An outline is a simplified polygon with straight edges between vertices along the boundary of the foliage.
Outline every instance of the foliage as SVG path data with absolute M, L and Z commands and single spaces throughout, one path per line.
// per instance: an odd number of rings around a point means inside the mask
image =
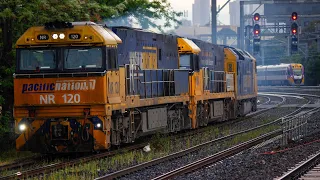
M 0 85 L 0 105 L 3 105 L 4 117 L 10 118 L 13 106 L 13 82 L 12 75 L 15 69 L 15 52 L 14 45 L 18 38 L 31 26 L 42 25 L 47 22 L 56 21 L 93 21 L 100 23 L 107 20 L 114 24 L 118 23 L 119 18 L 128 20 L 129 17 L 135 18 L 143 28 L 155 27 L 161 30 L 162 26 L 156 24 L 154 20 L 164 19 L 165 21 L 164 27 L 170 27 L 179 22 L 175 19 L 182 14 L 174 11 L 169 3 L 165 0 L 80 0 L 2 0 L 0 3 Z M 2 128 L 5 124 L 0 124 Z M 4 130 L 1 128 L 0 132 Z
M 129 23 L 130 19 L 129 17 L 138 20 L 139 24 L 141 25 L 142 29 L 147 29 L 151 27 L 154 27 L 161 31 L 163 27 L 171 27 L 175 25 L 180 23 L 176 18 L 181 16 L 183 14 L 180 12 L 175 12 L 167 1 L 168 0 L 154 0 L 150 2 L 149 0 L 122 0 L 121 4 L 111 1 L 107 1 L 110 3 L 106 3 L 110 6 L 119 6 L 119 12 L 113 16 L 103 15 L 102 16 L 103 19 L 108 18 L 108 25 L 125 25 Z M 165 21 L 164 25 L 159 25 L 155 23 L 155 21 L 163 18 Z

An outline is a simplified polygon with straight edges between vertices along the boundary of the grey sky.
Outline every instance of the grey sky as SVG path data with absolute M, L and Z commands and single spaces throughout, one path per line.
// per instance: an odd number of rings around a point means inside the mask
M 174 10 L 178 11 L 182 11 L 186 10 L 188 11 L 188 15 L 187 19 L 192 20 L 192 5 L 194 2 L 194 0 L 168 0 L 171 4 L 174 9 Z M 224 8 L 219 14 L 218 20 L 224 24 L 230 24 L 229 11 L 229 7 L 228 5 L 224 7 Z M 222 7 L 225 2 L 227 2 L 227 0 L 217 0 L 217 2 L 218 6 Z M 211 4 L 211 0 L 210 0 L 210 4 Z

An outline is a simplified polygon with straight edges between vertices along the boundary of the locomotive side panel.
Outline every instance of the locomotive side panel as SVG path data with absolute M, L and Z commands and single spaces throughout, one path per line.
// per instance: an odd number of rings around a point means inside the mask
M 131 64 L 138 65 L 142 69 L 178 69 L 178 59 L 177 38 L 171 35 L 165 35 L 159 34 L 143 31 L 137 29 L 133 29 L 122 27 L 113 27 L 112 29 L 122 40 L 123 38 L 123 43 L 118 46 L 118 59 L 119 65 Z

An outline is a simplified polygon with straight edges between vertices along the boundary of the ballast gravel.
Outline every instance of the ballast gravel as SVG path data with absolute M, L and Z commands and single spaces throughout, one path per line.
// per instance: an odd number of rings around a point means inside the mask
M 164 162 L 160 164 L 132 174 L 121 178 L 123 179 L 149 179 L 171 170 L 173 169 L 207 156 L 213 154 L 226 148 L 222 145 L 215 145 L 187 155 L 169 162 Z M 228 131 L 230 134 L 255 127 L 266 123 L 274 120 L 293 111 L 297 108 L 276 108 L 271 110 L 270 110 L 260 116 L 251 118 L 247 120 L 236 122 L 231 123 L 224 126 L 218 127 L 219 131 Z M 173 142 L 171 148 L 175 148 L 175 151 L 181 150 L 186 148 L 187 140 L 181 140 Z M 98 172 L 99 176 L 117 171 L 126 167 L 120 166 L 122 167 L 113 167 L 112 169 L 104 170 Z M 201 140 L 201 137 L 195 137 L 197 136 L 201 136 L 201 134 L 193 136 L 193 138 Z M 280 102 L 281 98 L 278 97 L 278 100 L 276 97 L 271 99 L 277 100 Z M 136 162 L 131 162 L 130 166 L 136 165 Z M 293 98 L 294 100 L 299 101 L 299 99 Z M 223 134 L 220 134 L 219 137 L 223 136 Z M 212 139 L 219 138 L 217 137 L 213 137 Z M 191 147 L 193 144 L 191 140 Z
M 292 142 L 288 145 L 284 147 L 281 146 L 281 141 L 279 140 L 273 142 L 265 146 L 248 150 L 215 164 L 194 172 L 180 176 L 174 179 L 238 179 L 273 179 L 282 175 L 301 161 L 306 160 L 309 156 L 318 152 L 320 148 L 320 134 L 319 130 L 320 120 L 320 113 L 315 113 L 312 118 L 308 120 L 308 129 L 309 135 L 301 140 L 300 142 Z
M 122 179 L 151 179 L 162 174 L 170 171 L 174 169 L 195 161 L 213 154 L 218 152 L 227 148 L 224 143 L 220 143 L 210 146 L 201 150 L 173 160 L 161 163 L 138 172 L 136 172 L 121 178 Z M 271 110 L 266 113 L 262 116 L 256 118 L 252 118 L 252 120 L 246 121 L 237 122 L 230 125 L 230 132 L 238 132 L 241 130 L 249 129 L 250 127 L 254 127 L 263 124 L 267 122 L 264 120 L 269 120 L 274 119 L 273 120 L 284 115 L 285 115 L 294 110 L 293 108 L 278 108 Z M 231 162 L 227 162 L 224 168 L 228 168 L 232 165 Z M 204 178 L 200 176 L 192 177 L 186 177 L 191 179 Z M 223 172 L 224 170 L 217 169 L 218 172 Z M 239 163 L 243 163 L 246 161 L 242 161 Z M 210 179 L 212 178 L 207 177 Z

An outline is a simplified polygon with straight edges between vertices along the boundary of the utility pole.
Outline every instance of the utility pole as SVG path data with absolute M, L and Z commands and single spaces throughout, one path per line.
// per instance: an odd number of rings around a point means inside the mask
M 320 33 L 320 24 L 317 24 L 316 26 L 317 40 L 317 52 L 320 52 L 320 35 L 317 34 Z
M 287 42 L 288 40 L 287 52 L 287 56 L 291 56 L 291 37 L 292 36 L 288 35 L 288 39 Z
M 241 49 L 239 48 L 241 48 L 240 45 L 241 47 L 240 42 L 240 27 L 237 27 L 237 48 Z
M 217 5 L 216 0 L 211 0 L 211 11 L 212 19 L 211 17 L 212 21 L 211 25 L 212 31 L 212 42 L 213 44 L 217 44 Z
M 317 35 L 317 52 L 320 52 L 320 35 Z
M 240 33 L 239 31 L 240 37 L 240 49 L 244 49 L 244 23 L 245 25 L 244 18 L 244 1 L 240 1 Z

